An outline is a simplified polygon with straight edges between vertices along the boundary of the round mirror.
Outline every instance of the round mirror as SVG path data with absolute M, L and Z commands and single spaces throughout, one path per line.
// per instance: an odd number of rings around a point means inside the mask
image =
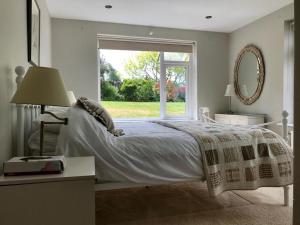
M 237 59 L 235 64 L 234 77 L 234 86 L 235 92 L 239 99 L 245 104 L 249 105 L 255 102 L 259 97 L 262 91 L 265 77 L 265 71 L 264 66 L 263 57 L 260 50 L 256 46 L 252 45 L 248 45 L 240 52 Z

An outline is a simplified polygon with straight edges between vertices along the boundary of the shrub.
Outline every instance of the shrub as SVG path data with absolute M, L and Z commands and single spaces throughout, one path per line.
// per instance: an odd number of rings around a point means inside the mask
M 111 84 L 107 81 L 101 81 L 101 98 L 102 100 L 113 101 L 121 100 L 121 96 L 118 94 L 118 90 Z
M 144 79 L 140 81 L 138 86 L 137 89 L 138 101 L 156 101 L 157 99 L 154 88 L 155 84 L 155 81 L 153 80 L 148 80 Z
M 176 101 L 181 101 L 179 102 L 185 101 L 186 95 L 186 86 L 182 86 L 178 88 L 178 95 Z
M 159 96 L 154 87 L 155 85 L 155 81 L 151 79 L 127 79 L 125 80 L 124 80 L 120 88 L 120 92 L 123 96 L 125 101 L 135 101 L 146 102 L 157 101 L 159 100 Z
M 169 101 L 174 102 L 177 96 L 176 95 L 176 87 L 172 81 L 171 80 L 167 80 L 166 86 L 167 94 L 167 101 Z
M 123 95 L 125 101 L 136 101 L 137 95 L 136 97 L 136 92 L 137 86 L 133 79 L 125 79 L 122 84 L 120 88 L 120 94 Z

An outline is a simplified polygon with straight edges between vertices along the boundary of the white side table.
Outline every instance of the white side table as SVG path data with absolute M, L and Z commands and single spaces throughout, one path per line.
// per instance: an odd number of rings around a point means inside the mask
M 48 175 L 15 176 L 11 177 L 0 177 L 0 225 L 19 225 L 21 224 L 28 225 L 95 225 L 95 194 L 94 190 L 95 168 L 93 157 L 75 157 L 73 158 L 66 158 L 66 166 L 65 170 L 62 174 Z
M 265 117 L 265 115 L 261 114 L 215 114 L 215 121 L 217 121 L 219 123 L 237 125 L 251 125 L 260 124 L 264 123 Z

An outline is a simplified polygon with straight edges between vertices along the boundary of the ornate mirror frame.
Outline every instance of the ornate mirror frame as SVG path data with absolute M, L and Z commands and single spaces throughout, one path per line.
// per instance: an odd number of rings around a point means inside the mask
M 254 103 L 260 96 L 262 92 L 264 84 L 265 78 L 265 68 L 263 56 L 261 51 L 257 46 L 253 45 L 246 45 L 240 52 L 235 63 L 234 72 L 234 89 L 236 94 L 240 101 L 246 105 L 250 105 Z M 257 78 L 258 84 L 256 89 L 253 95 L 249 97 L 244 96 L 241 91 L 240 89 L 239 80 L 239 70 L 241 62 L 243 58 L 243 56 L 248 52 L 249 52 L 255 55 L 258 65 L 258 71 Z

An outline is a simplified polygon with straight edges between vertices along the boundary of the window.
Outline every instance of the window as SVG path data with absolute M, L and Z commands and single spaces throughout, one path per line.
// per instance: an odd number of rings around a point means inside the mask
M 113 118 L 132 119 L 162 118 L 166 119 L 185 118 L 189 118 L 193 119 L 195 114 L 194 109 L 196 97 L 192 93 L 196 91 L 195 85 L 189 85 L 197 83 L 190 81 L 195 77 L 192 65 L 192 44 L 180 43 L 179 44 L 154 41 L 149 42 L 125 39 L 101 37 L 99 41 L 99 78 L 100 100 L 102 105 L 109 111 Z
M 285 58 L 284 65 L 284 100 L 283 104 L 284 106 L 284 110 L 288 111 L 289 115 L 289 123 L 293 124 L 294 114 L 293 116 L 294 108 L 294 21 L 289 21 L 285 23 L 285 36 L 284 51 L 285 55 L 284 60 Z
M 177 59 L 182 61 L 166 60 L 165 58 L 171 54 L 165 53 L 161 53 L 161 79 L 165 83 L 161 82 L 164 88 L 161 91 L 162 95 L 161 108 L 161 113 L 164 117 L 168 118 L 173 117 L 187 117 L 189 108 L 188 93 L 189 86 L 188 83 L 189 72 L 190 68 L 189 63 L 189 54 L 180 54 L 176 53 Z

